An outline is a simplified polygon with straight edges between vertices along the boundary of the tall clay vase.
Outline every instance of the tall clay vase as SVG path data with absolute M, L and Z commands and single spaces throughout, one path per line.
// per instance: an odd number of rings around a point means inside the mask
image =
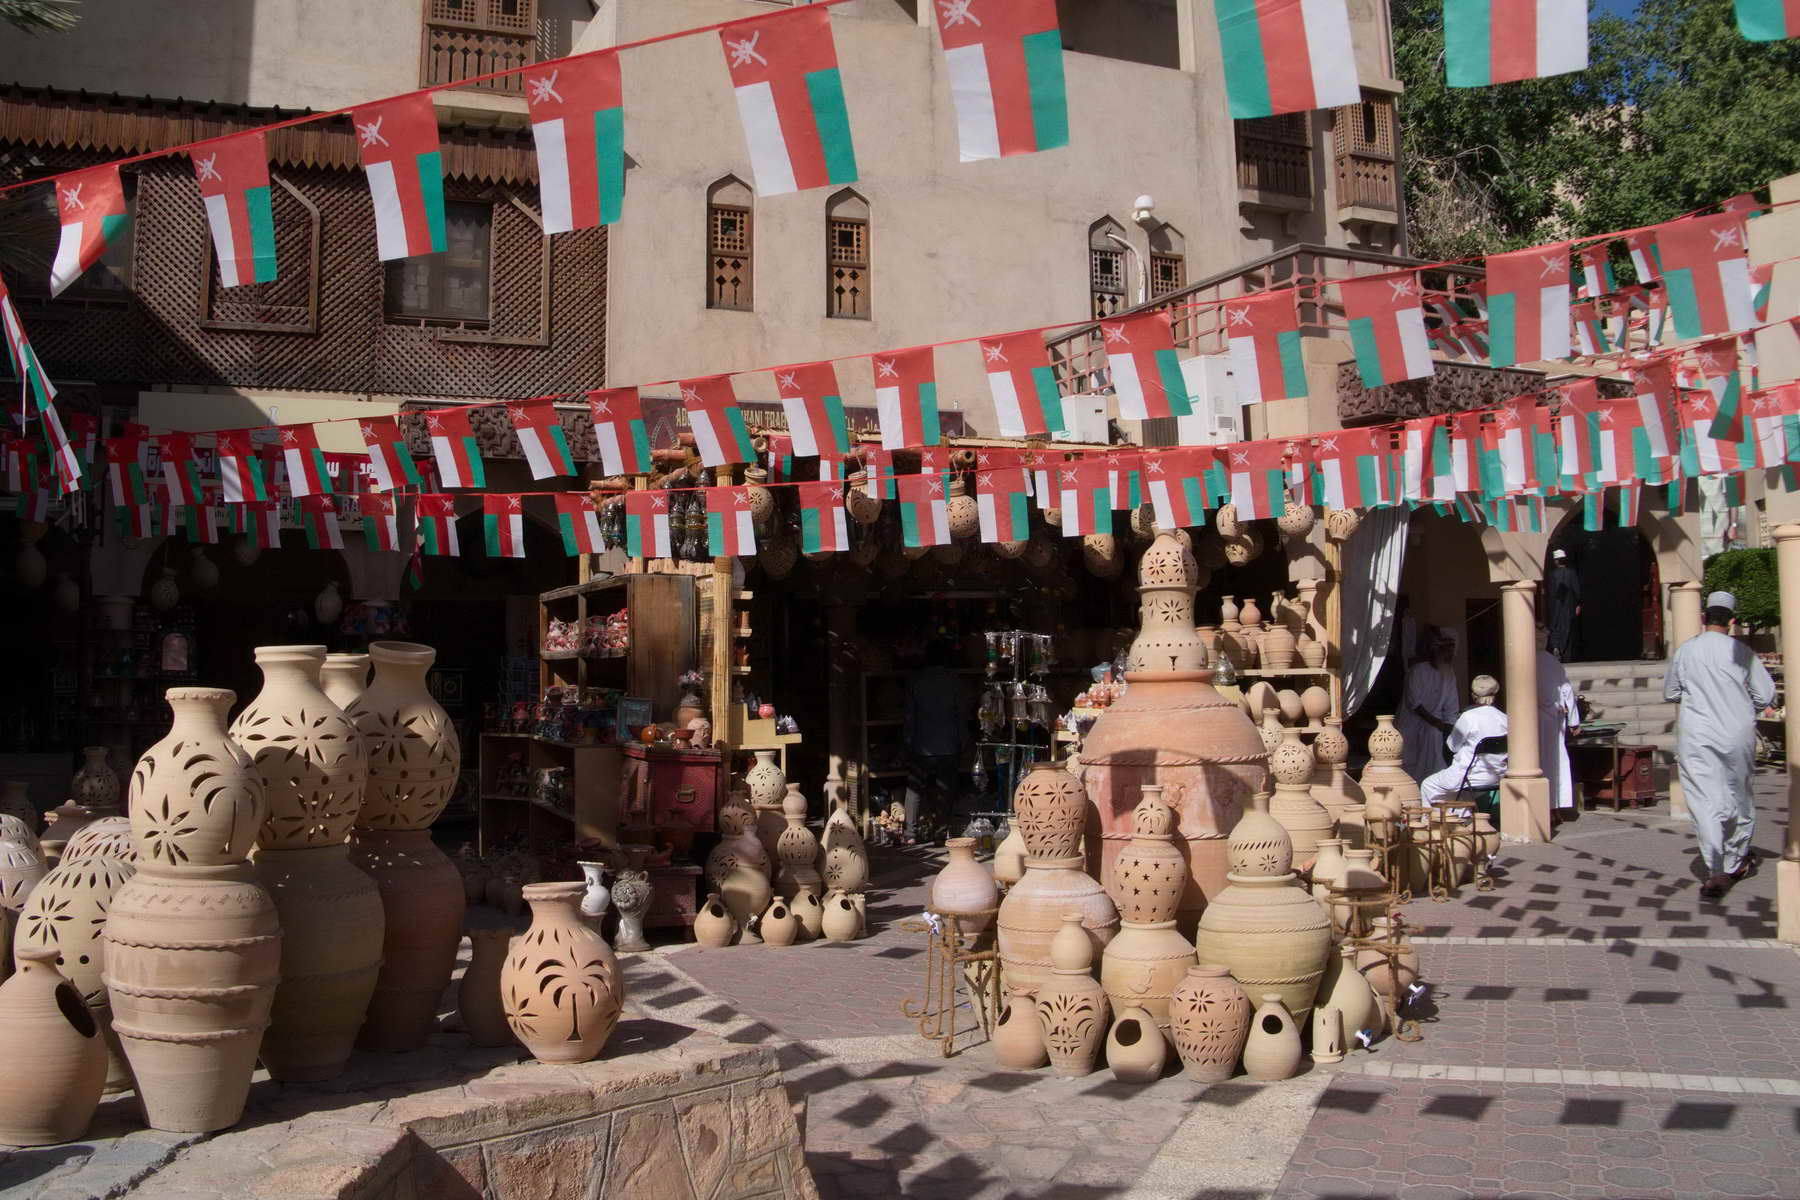
M 1152 1014 L 1140 1007 L 1131 1007 L 1120 1011 L 1113 1023 L 1106 1041 L 1106 1061 L 1116 1080 L 1126 1083 L 1152 1083 L 1159 1079 L 1167 1063 L 1168 1044 Z
M 1199 1082 L 1220 1082 L 1234 1075 L 1250 1028 L 1251 1006 L 1243 990 L 1223 964 L 1203 963 L 1190 967 L 1171 999 L 1170 1037 L 1182 1061 L 1184 1074 Z
M 1025 877 L 1008 891 L 1001 903 L 996 921 L 997 945 L 1002 962 L 1004 987 L 1011 993 L 1034 993 L 1051 969 L 1051 942 L 1061 928 L 1064 913 L 1079 912 L 1095 953 L 1101 952 L 1119 931 L 1118 911 L 1104 889 L 1082 870 L 1082 860 L 1079 856 L 1060 859 L 1025 858 Z
M 1359 783 L 1368 807 L 1367 818 L 1395 820 L 1400 816 L 1402 805 L 1420 803 L 1419 786 L 1403 767 L 1404 737 L 1397 728 L 1391 715 L 1377 716 L 1377 729 L 1370 734 L 1368 745 L 1370 760 L 1365 767 Z
M 1337 956 L 1332 962 L 1320 987 L 1319 1004 L 1338 1010 L 1342 1015 L 1342 1038 L 1347 1045 L 1357 1044 L 1359 1034 L 1365 1034 L 1372 1039 L 1379 1030 L 1380 1021 L 1375 993 L 1369 981 L 1356 967 L 1357 949 L 1346 943 L 1337 948 Z
M 501 975 L 501 993 L 507 1021 L 520 1042 L 542 1063 L 582 1063 L 597 1057 L 621 1016 L 624 998 L 623 982 L 611 948 L 581 919 L 577 906 L 585 887 L 576 881 L 525 885 L 524 894 L 533 914 L 530 928 L 513 941 Z
M 785 827 L 777 838 L 776 853 L 781 865 L 776 878 L 776 891 L 789 899 L 795 899 L 802 891 L 823 892 L 823 880 L 816 866 L 819 849 L 818 839 L 807 826 L 808 804 L 797 785 L 789 784 L 782 806 Z
M 224 718 L 236 696 L 225 689 L 176 688 L 166 694 L 174 715 L 170 734 L 140 757 L 130 781 L 129 804 L 139 869 L 114 895 L 105 926 L 103 980 L 113 1009 L 114 1025 L 152 1129 L 205 1133 L 233 1125 L 242 1113 L 280 972 L 282 934 L 275 906 L 245 858 L 267 816 L 260 777 L 241 748 L 225 733 Z
M 1107 1028 L 1110 1009 L 1104 990 L 1091 974 L 1093 948 L 1079 912 L 1064 913 L 1062 926 L 1051 943 L 1052 969 L 1039 985 L 1035 998 L 1051 1065 L 1056 1075 L 1081 1076 L 1091 1073 Z
M 1297 655 L 1297 638 L 1283 623 L 1273 622 L 1264 629 L 1259 646 L 1261 661 L 1264 668 L 1282 670 L 1293 668 Z
M 1115 1013 L 1137 1006 L 1146 1009 L 1159 1027 L 1168 1027 L 1170 997 L 1194 961 L 1194 945 L 1176 929 L 1175 915 L 1187 880 L 1186 862 L 1172 843 L 1174 813 L 1162 800 L 1162 787 L 1148 784 L 1134 816 L 1135 837 L 1115 858 L 1110 893 L 1121 916 L 1119 933 L 1104 947 L 1100 977 Z
M 321 688 L 334 704 L 346 711 L 368 686 L 370 657 L 367 653 L 328 653 L 321 670 Z
M 762 939 L 750 926 L 768 907 L 773 894 L 769 878 L 769 861 L 755 829 L 741 825 L 741 809 L 728 809 L 719 818 L 723 838 L 709 854 L 706 865 L 706 877 L 709 885 L 718 891 L 728 908 L 745 944 L 755 944 Z
M 993 1039 L 995 1058 L 998 1065 L 1015 1070 L 1033 1070 L 1044 1066 L 1048 1060 L 1043 1029 L 1038 1017 L 1035 1002 L 1029 995 L 1011 995 L 1003 1008 L 995 1028 Z
M 1288 1079 L 1297 1071 L 1301 1058 L 1301 1042 L 1296 1019 L 1284 1005 L 1279 994 L 1269 993 L 1261 996 L 1262 1002 L 1252 1017 L 1249 1035 L 1246 1041 L 1243 1060 L 1246 1073 L 1251 1079 L 1263 1082 L 1274 1082 Z
M 0 1082 L 0 1143 L 16 1146 L 49 1145 L 72 1141 L 84 1135 L 101 1097 L 107 1073 L 107 1055 L 97 1022 L 74 988 L 54 967 L 55 952 L 47 948 L 32 948 L 19 955 L 19 970 L 0 987 L 0 1061 L 7 1063 L 4 1082 Z
M 373 879 L 351 862 L 346 840 L 362 806 L 368 767 L 363 740 L 355 724 L 319 685 L 327 656 L 323 646 L 257 647 L 255 658 L 264 675 L 264 687 L 232 724 L 231 735 L 249 756 L 262 782 L 269 813 L 257 837 L 256 877 L 274 901 L 283 931 L 281 977 L 259 1057 L 274 1079 L 285 1082 L 323 1081 L 341 1074 L 365 1016 L 380 968 L 385 924 L 381 899 Z
M 353 834 L 352 861 L 376 880 L 385 916 L 382 963 L 357 1044 L 369 1050 L 408 1051 L 422 1047 L 436 1026 L 436 1009 L 454 970 L 466 902 L 460 872 L 432 842 L 427 829 L 443 810 L 456 786 L 462 756 L 454 725 L 426 689 L 426 674 L 435 658 L 434 649 L 413 643 L 380 641 L 369 646 L 374 679 L 346 713 L 361 735 L 368 762 L 367 784 Z
M 83 748 L 84 764 L 74 775 L 70 789 L 71 799 L 86 808 L 96 818 L 118 815 L 122 812 L 121 801 L 124 783 L 109 762 L 109 748 L 105 746 L 89 746 Z
M 115 893 L 136 872 L 133 863 L 97 855 L 65 860 L 47 874 L 27 900 L 13 932 L 12 957 L 18 959 L 41 950 L 50 952 L 56 969 L 74 986 L 94 1015 L 108 1048 L 107 1093 L 128 1090 L 132 1085 L 125 1058 L 112 1031 L 112 1014 L 103 978 L 105 956 L 102 935 Z
M 999 903 L 998 887 L 989 871 L 974 856 L 975 838 L 953 838 L 946 841 L 949 862 L 933 879 L 929 889 L 929 907 L 936 913 L 958 916 L 961 932 L 970 939 L 983 933 L 990 927 Z
M 820 871 L 826 888 L 858 893 L 865 889 L 869 880 L 869 860 L 864 842 L 849 811 L 848 797 L 839 796 L 824 829 L 821 844 Z
M 515 1040 L 504 1010 L 501 997 L 501 974 L 514 933 L 510 928 L 470 929 L 471 958 L 457 988 L 458 1013 L 470 1043 L 475 1046 L 492 1047 L 511 1045 Z
M 1015 791 L 1013 824 L 1023 836 L 1027 858 L 1060 859 L 1079 855 L 1087 805 L 1086 795 L 1080 780 L 1070 773 L 1062 763 L 1040 761 L 1035 763 Z
M 786 789 L 786 778 L 777 760 L 777 751 L 754 751 L 756 762 L 746 771 L 743 781 L 753 805 L 781 805 Z

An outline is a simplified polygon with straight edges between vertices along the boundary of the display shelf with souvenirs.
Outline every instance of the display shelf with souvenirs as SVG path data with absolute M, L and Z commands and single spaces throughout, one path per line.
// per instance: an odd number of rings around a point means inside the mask
M 977 809 L 1000 813 L 1011 811 L 1011 798 L 1020 780 L 1035 761 L 1055 756 L 1054 723 L 1048 677 L 1057 666 L 1055 639 L 1049 634 L 1014 629 L 984 632 L 986 665 L 976 716 L 978 732 L 970 781 L 978 798 L 992 794 L 992 804 L 977 800 Z

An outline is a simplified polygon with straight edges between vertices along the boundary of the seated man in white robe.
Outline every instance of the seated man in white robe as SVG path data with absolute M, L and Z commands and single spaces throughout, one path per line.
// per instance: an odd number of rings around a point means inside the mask
M 1507 754 L 1476 754 L 1476 745 L 1489 736 L 1506 736 L 1508 732 L 1507 715 L 1495 703 L 1500 690 L 1498 682 L 1490 675 L 1481 675 L 1472 680 L 1471 691 L 1475 703 L 1460 714 L 1446 740 L 1450 756 L 1450 765 L 1424 778 L 1420 784 L 1422 802 L 1435 806 L 1447 797 L 1453 801 L 1460 789 L 1483 790 L 1498 787 L 1507 767 Z

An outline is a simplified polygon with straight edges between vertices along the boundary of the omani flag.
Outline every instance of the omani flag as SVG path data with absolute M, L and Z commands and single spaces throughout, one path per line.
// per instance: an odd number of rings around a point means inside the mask
M 935 376 L 933 349 L 929 346 L 871 355 L 876 400 L 883 449 L 889 451 L 939 445 L 942 440 Z
M 32 347 L 5 285 L 4 280 L 0 280 L 0 325 L 3 329 L 12 378 L 19 380 L 38 411 L 46 410 L 55 399 L 57 392 Z
M 299 501 L 303 530 L 309 549 L 328 549 L 341 550 L 343 546 L 340 522 L 334 499 L 331 495 L 304 495 Z
M 755 462 L 756 454 L 729 375 L 721 375 L 683 381 L 678 385 L 682 404 L 686 412 L 703 465 L 713 467 L 730 464 Z
M 1654 231 L 1660 257 L 1664 285 L 1677 336 L 1684 339 L 1746 330 L 1754 324 L 1754 289 L 1746 256 L 1745 221 L 1742 212 L 1726 212 L 1709 216 L 1689 217 L 1659 226 Z
M 1055 0 L 933 0 L 957 122 L 961 162 L 968 162 L 1041 151 L 1067 145 L 1069 134 L 1062 43 Z
M 222 285 L 228 287 L 274 281 L 277 277 L 277 260 L 270 180 L 264 134 L 258 129 L 246 133 L 206 143 L 189 152 L 205 208 Z
M 1447 83 L 1452 87 L 1476 87 L 1526 80 L 1585 70 L 1588 64 L 1588 25 L 1586 0 L 1444 0 L 1444 34 Z
M 576 474 L 576 467 L 561 420 L 553 401 L 547 399 L 509 403 L 505 406 L 534 480 Z
M 1007 466 L 988 469 L 978 469 L 976 473 L 976 495 L 979 513 L 980 537 L 984 543 L 1021 542 L 1030 536 L 1029 509 L 1029 486 L 1025 469 L 1021 466 Z
M 648 473 L 651 468 L 651 449 L 639 391 L 635 387 L 589 390 L 588 400 L 595 439 L 601 453 L 603 473 L 609 476 Z
M 774 374 L 796 455 L 813 457 L 829 453 L 841 456 L 849 452 L 850 444 L 842 394 L 833 364 L 829 360 L 776 368 Z
M 371 473 L 378 489 L 392 492 L 404 485 L 416 489 L 423 488 L 423 481 L 395 417 L 378 417 L 359 420 L 359 430 L 369 457 Z
M 827 8 L 807 7 L 729 23 L 719 31 L 738 106 L 758 194 L 765 197 L 806 189 L 856 182 L 858 169 Z
M 1388 432 L 1381 428 L 1361 428 L 1320 435 L 1313 459 L 1324 487 L 1324 504 L 1333 509 L 1350 509 L 1377 506 L 1388 502 L 1385 485 L 1388 450 Z
M 1370 388 L 1414 378 L 1430 377 L 1435 369 L 1429 352 L 1418 278 L 1415 273 L 1408 273 L 1338 281 L 1360 376 L 1364 386 Z
M 1214 462 L 1215 451 L 1210 447 L 1187 447 L 1147 455 L 1145 461 L 1146 480 L 1157 526 L 1162 529 L 1195 527 L 1204 524 L 1207 498 L 1203 477 Z
M 279 436 L 290 494 L 296 498 L 308 495 L 328 494 L 333 490 L 329 470 L 323 453 L 318 444 L 316 431 L 312 423 L 279 426 Z
M 848 528 L 843 499 L 843 484 L 836 481 L 823 482 L 804 482 L 797 485 L 802 537 L 802 552 L 810 554 L 847 550 L 849 546 Z
M 1193 406 L 1172 337 L 1170 312 L 1153 311 L 1100 323 L 1107 359 L 1122 417 L 1131 421 L 1193 415 Z
M 426 411 L 425 415 L 434 461 L 441 486 L 452 488 L 485 488 L 485 470 L 466 406 Z
M 604 549 L 604 541 L 598 520 L 599 512 L 592 495 L 585 491 L 553 493 L 553 498 L 565 553 L 571 555 L 601 553 Z
M 248 429 L 220 431 L 217 435 L 218 466 L 223 498 L 226 503 L 241 503 L 251 500 L 266 500 L 275 498 L 263 468 L 263 461 Z
M 1345 0 L 1216 0 L 1215 7 L 1231 116 L 1240 119 L 1359 104 L 1361 96 Z
M 109 243 L 123 235 L 130 221 L 117 163 L 108 163 L 55 177 L 54 187 L 60 223 L 60 238 L 51 271 L 50 293 L 54 299 L 100 260 Z
M 1042 334 L 1036 331 L 979 339 L 994 403 L 999 432 L 1002 437 L 1038 437 L 1065 430 L 1060 395 Z
M 566 58 L 526 69 L 523 74 L 538 165 L 539 191 L 545 234 L 556 234 L 614 223 L 621 216 L 625 171 L 624 130 L 620 57 L 615 51 Z
M 1105 463 L 1098 459 L 1080 459 L 1063 465 L 1060 470 L 1060 485 L 1062 534 L 1066 536 L 1111 535 L 1113 527 L 1110 491 Z
M 419 544 L 424 554 L 438 556 L 460 556 L 460 545 L 455 514 L 455 496 L 447 493 L 423 493 L 417 497 L 416 510 Z
M 1240 521 L 1280 517 L 1286 512 L 1286 442 L 1274 439 L 1227 445 L 1231 503 L 1235 506 Z
M 371 551 L 397 551 L 399 547 L 399 529 L 396 498 L 392 493 L 372 492 L 358 495 L 358 504 L 366 547 Z
M 943 476 L 935 472 L 927 474 L 903 475 L 898 479 L 900 514 L 904 545 L 910 548 L 929 547 L 949 544 L 951 540 Z
M 635 558 L 667 558 L 671 556 L 671 541 L 669 515 L 669 493 L 665 490 L 627 492 L 625 498 L 626 522 L 626 553 Z
M 483 496 L 483 519 L 487 557 L 493 558 L 504 557 L 525 558 L 523 515 L 523 495 L 490 493 Z
M 753 556 L 757 549 L 751 500 L 748 488 L 740 486 L 706 488 L 705 492 L 709 553 L 714 557 Z
M 169 493 L 169 505 L 180 506 L 201 503 L 202 487 L 199 465 L 195 455 L 193 434 L 172 432 L 158 435 L 155 440 L 164 481 Z
M 436 110 L 430 93 L 417 92 L 353 109 L 352 118 L 373 203 L 379 258 L 385 261 L 446 250 L 443 174 Z
M 1569 356 L 1570 334 L 1570 272 L 1569 243 L 1561 242 L 1511 253 L 1489 256 L 1486 261 L 1490 364 L 1497 367 L 1561 359 Z
M 1239 402 L 1247 403 L 1307 396 L 1307 387 L 1302 354 L 1296 289 L 1288 288 L 1225 302 L 1224 315 L 1228 345 Z

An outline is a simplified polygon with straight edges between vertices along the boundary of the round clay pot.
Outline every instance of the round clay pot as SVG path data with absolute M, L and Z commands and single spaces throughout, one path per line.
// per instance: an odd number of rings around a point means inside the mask
M 816 940 L 822 936 L 824 913 L 824 907 L 819 891 L 812 888 L 803 888 L 792 897 L 792 907 L 801 926 L 802 934 L 801 940 Z
M 697 914 L 693 927 L 696 942 L 707 948 L 719 949 L 728 946 L 736 933 L 736 923 L 717 892 L 712 892 Z
M 1393 820 L 1400 818 L 1402 806 L 1421 802 L 1418 785 L 1403 767 L 1404 738 L 1395 725 L 1393 716 L 1377 716 L 1378 726 L 1369 739 L 1370 761 L 1365 767 L 1359 782 L 1368 806 L 1367 818 Z
M 830 941 L 846 941 L 855 939 L 860 929 L 860 920 L 855 904 L 846 893 L 835 891 L 824 902 L 825 910 L 821 925 L 823 937 Z
M 1009 888 L 1023 878 L 1026 847 L 1023 835 L 1015 822 L 1008 822 L 1008 833 L 995 849 L 992 865 L 993 877 L 998 885 Z
M 70 839 L 94 821 L 94 815 L 85 807 L 70 800 L 45 815 L 46 826 L 38 840 L 41 853 L 47 866 L 53 869 L 61 859 L 64 847 Z
M 115 893 L 135 872 L 135 866 L 123 860 L 94 856 L 65 861 L 52 869 L 32 892 L 18 918 L 12 934 L 14 960 L 43 949 L 51 952 L 56 970 L 75 987 L 94 1014 L 108 1048 L 107 1093 L 130 1089 L 130 1073 L 111 1029 L 111 1011 L 104 982 L 104 928 Z
M 1370 983 L 1356 967 L 1357 949 L 1346 942 L 1338 947 L 1320 987 L 1318 1003 L 1338 1010 L 1342 1015 L 1342 1038 L 1346 1044 L 1356 1044 L 1359 1033 L 1366 1033 L 1372 1038 L 1378 1030 L 1379 1022 L 1375 994 Z
M 1050 943 L 1051 970 L 1040 982 L 1034 995 L 1052 1069 L 1061 1076 L 1081 1076 L 1091 1073 L 1107 1027 L 1109 1008 L 1104 990 L 1091 974 L 1093 947 L 1080 912 L 1070 911 L 1062 915 L 1062 925 Z
M 243 863 L 268 813 L 262 782 L 249 757 L 225 732 L 224 717 L 236 697 L 230 689 L 174 688 L 165 693 L 173 714 L 170 733 L 141 756 L 132 773 L 129 791 L 130 820 L 142 867 L 155 866 L 164 870 L 194 867 L 235 866 Z
M 1317 844 L 1317 853 L 1309 875 L 1310 889 L 1315 899 L 1331 913 L 1332 908 L 1330 890 L 1333 885 L 1341 885 L 1347 864 L 1343 855 L 1344 843 L 1340 838 L 1321 838 Z M 1344 920 L 1334 914 L 1334 924 L 1341 930 Z
M 16 913 L 21 911 L 31 892 L 48 871 L 44 859 L 33 847 L 18 841 L 0 841 L 0 905 Z
M 766 910 L 774 894 L 765 866 L 743 857 L 729 857 L 726 865 L 715 879 L 709 879 L 717 889 L 732 916 L 743 944 L 754 944 L 762 940 L 759 933 L 752 930 L 751 922 Z M 756 842 L 754 835 L 745 834 L 737 842 Z
M 1283 625 L 1273 624 L 1264 631 L 1259 646 L 1260 657 L 1263 667 L 1268 669 L 1283 670 L 1292 668 L 1297 658 L 1297 638 Z
M 326 654 L 324 646 L 267 646 L 256 648 L 255 659 L 264 676 L 264 686 L 231 726 L 231 737 L 245 750 L 261 780 L 269 812 L 256 840 L 260 850 L 343 844 L 358 815 L 369 768 L 358 729 L 318 685 Z
M 1013 994 L 1006 999 L 995 1028 L 993 1040 L 995 1058 L 998 1066 L 1018 1070 L 1034 1070 L 1047 1064 L 1048 1058 L 1043 1029 L 1038 1017 L 1035 1001 L 1029 995 Z
M 1300 739 L 1298 730 L 1288 727 L 1271 756 L 1271 772 L 1278 782 L 1269 809 L 1270 815 L 1288 832 L 1293 860 L 1303 864 L 1310 863 L 1316 855 L 1319 840 L 1332 834 L 1335 824 L 1329 812 L 1313 798 L 1310 783 L 1313 770 L 1312 752 Z
M 462 1025 L 472 1045 L 490 1047 L 512 1045 L 515 1039 L 503 1008 L 500 979 L 513 935 L 511 928 L 470 929 L 471 959 L 457 987 L 458 1010 Z
M 423 830 L 436 820 L 454 791 L 461 763 L 461 751 L 454 725 L 426 688 L 426 675 L 436 657 L 433 648 L 413 643 L 380 641 L 369 644 L 375 672 L 371 684 L 346 713 L 361 735 L 367 756 L 367 783 L 356 825 L 359 829 Z
M 86 825 L 73 836 L 63 848 L 61 862 L 66 863 L 90 856 L 115 858 L 136 865 L 138 852 L 132 839 L 129 817 L 118 815 L 98 819 Z
M 530 928 L 512 942 L 501 976 L 501 995 L 506 1018 L 516 1037 L 542 1063 L 581 1063 L 597 1057 L 621 1016 L 624 998 L 623 985 L 611 947 L 582 920 L 577 907 L 586 887 L 578 881 L 526 885 L 523 894 L 533 913 Z
M 369 680 L 370 656 L 365 653 L 328 653 L 321 667 L 320 686 L 330 701 L 346 712 L 367 687 Z
M 1044 859 L 1070 858 L 1079 854 L 1087 802 L 1082 783 L 1060 763 L 1042 760 L 1035 763 L 1015 792 L 1013 824 L 1021 831 L 1028 857 Z
M 109 748 L 104 746 L 83 747 L 84 765 L 75 774 L 70 787 L 71 798 L 88 810 L 96 818 L 120 815 L 124 781 L 109 763 Z
M 783 898 L 774 898 L 763 913 L 759 927 L 761 938 L 768 945 L 778 947 L 791 946 L 797 941 L 800 933 L 800 924 L 792 908 Z
M 1121 1010 L 1113 1023 L 1106 1042 L 1106 1061 L 1116 1080 L 1125 1083 L 1153 1083 L 1161 1077 L 1168 1059 L 1168 1045 L 1154 1018 L 1144 1008 L 1131 1007 Z
M 993 910 L 999 906 L 999 892 L 993 876 L 974 856 L 975 838 L 951 838 L 945 843 L 950 856 L 947 865 L 934 877 L 928 893 L 930 910 L 938 913 L 958 916 L 962 934 L 972 938 L 987 930 L 994 918 Z
M 1283 724 L 1291 726 L 1296 725 L 1303 720 L 1305 713 L 1304 706 L 1299 693 L 1291 689 L 1280 689 L 1277 694 Z
M 374 881 L 382 901 L 384 934 L 379 972 L 355 1045 L 369 1051 L 404 1052 L 421 1048 L 436 1029 L 437 1007 L 454 970 L 466 904 L 463 882 L 454 864 L 433 843 L 427 830 L 357 829 L 351 847 L 351 861 Z
M 41 844 L 35 831 L 27 827 L 24 821 L 9 813 L 0 813 L 0 841 L 16 842 L 29 848 L 35 856 L 42 857 Z M 125 818 L 107 818 L 107 820 L 122 820 Z M 69 853 L 66 845 L 63 854 Z M 127 833 L 129 828 L 127 820 Z
M 1291 503 L 1285 503 L 1283 514 L 1275 521 L 1281 532 L 1294 539 L 1303 539 L 1311 532 L 1316 520 L 1315 510 L 1310 506 Z
M 1002 899 L 996 923 L 998 949 L 1003 965 L 1003 976 L 1008 991 L 1033 993 L 1051 969 L 1051 941 L 1061 928 L 1064 913 L 1079 912 L 1095 952 L 1103 951 L 1119 929 L 1118 911 L 1102 886 L 1081 870 L 1081 858 L 1048 859 L 1026 858 L 1024 878 Z
M 980 514 L 978 502 L 974 497 L 967 494 L 966 486 L 961 477 L 951 479 L 946 503 L 947 521 L 951 536 L 960 539 L 968 539 L 977 536 L 980 530 Z
M 1203 963 L 1191 967 L 1171 998 L 1170 1037 L 1182 1061 L 1185 1074 L 1192 1079 L 1207 1083 L 1225 1081 L 1235 1072 L 1249 1029 L 1251 1006 L 1243 990 L 1223 964 Z
M 1262 1002 L 1253 1015 L 1243 1057 L 1246 1074 L 1252 1079 L 1262 1082 L 1274 1082 L 1290 1078 L 1298 1068 L 1301 1057 L 1301 1044 L 1296 1019 L 1285 1007 L 1279 994 L 1270 993 L 1262 995 Z
M 849 813 L 847 798 L 839 796 L 824 829 L 820 867 L 825 886 L 829 889 L 840 889 L 854 893 L 861 892 L 869 880 L 869 859 L 861 835 Z
M 786 779 L 777 761 L 776 751 L 755 751 L 756 763 L 745 773 L 743 781 L 753 804 L 779 806 L 784 798 Z
M 16 1146 L 49 1145 L 72 1141 L 84 1135 L 101 1097 L 107 1073 L 107 1054 L 98 1024 L 76 990 L 53 966 L 54 951 L 37 947 L 19 955 L 18 971 L 0 987 L 0 1059 L 7 1063 L 5 1082 L 0 1087 L 0 1143 Z

